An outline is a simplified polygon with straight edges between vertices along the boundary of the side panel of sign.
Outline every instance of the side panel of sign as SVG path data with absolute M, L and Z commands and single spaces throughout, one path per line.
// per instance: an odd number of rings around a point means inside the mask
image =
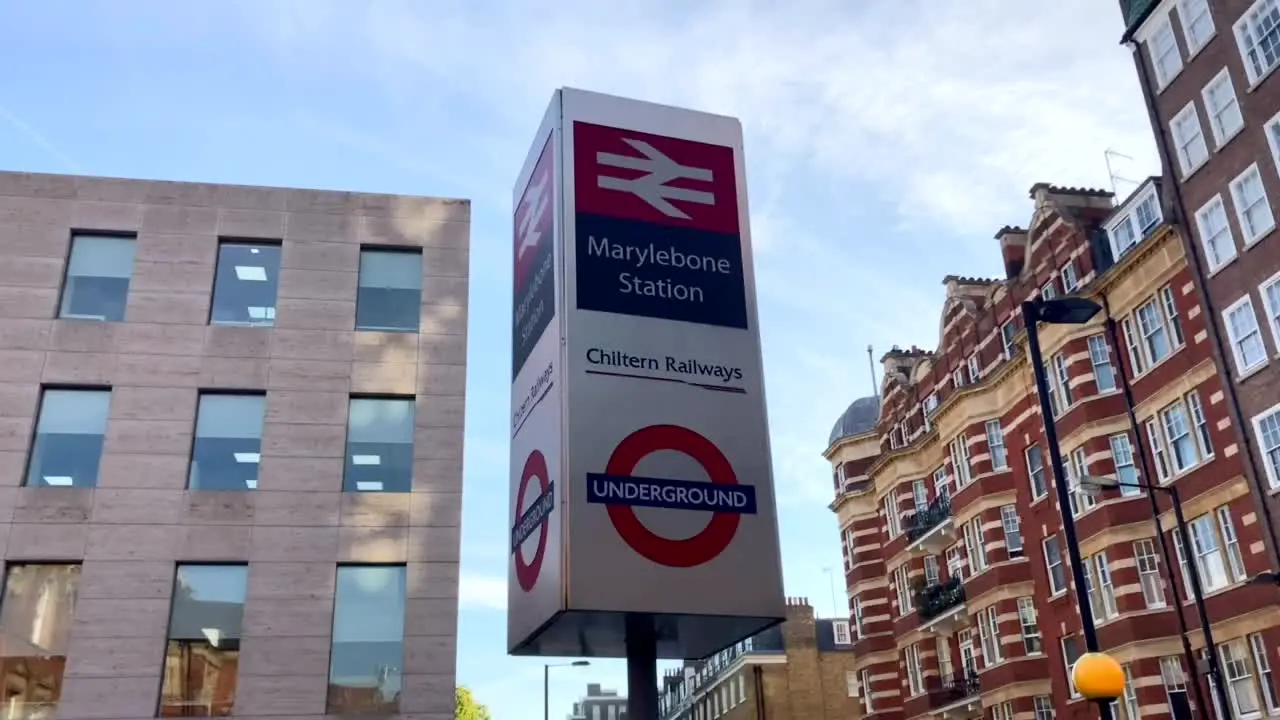
M 775 618 L 784 612 L 775 507 L 745 201 L 740 125 L 733 119 L 577 91 L 564 90 L 567 391 L 569 477 L 575 489 L 570 499 L 570 609 Z
M 562 479 L 562 416 L 561 337 L 557 307 L 559 206 L 560 196 L 557 149 L 558 95 L 539 133 L 515 191 L 514 234 L 513 382 L 512 387 L 509 523 L 508 649 L 520 645 L 564 607 L 562 525 L 565 488 Z

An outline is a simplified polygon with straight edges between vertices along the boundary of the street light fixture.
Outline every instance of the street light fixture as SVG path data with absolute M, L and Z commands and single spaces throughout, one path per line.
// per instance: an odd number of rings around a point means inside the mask
M 1174 514 L 1176 532 L 1186 553 L 1191 553 L 1193 548 L 1179 493 L 1174 485 L 1153 485 L 1142 481 L 1128 482 L 1106 477 L 1086 476 L 1080 480 L 1079 487 L 1095 497 L 1105 490 L 1119 490 L 1126 487 L 1139 488 L 1149 493 L 1162 492 L 1169 496 Z M 1207 613 L 1199 570 L 1193 557 L 1188 557 L 1185 566 L 1205 643 L 1207 665 L 1211 682 L 1218 697 L 1226 697 L 1222 683 L 1224 677 L 1220 664 L 1218 652 Z M 1222 703 L 1223 720 L 1231 720 L 1232 712 L 1227 703 Z M 1249 581 L 1253 583 L 1268 574 L 1264 574 Z M 1272 581 L 1280 585 L 1280 578 Z M 1181 607 L 1176 607 L 1175 612 L 1181 612 Z M 1155 519 L 1159 529 L 1158 514 Z
M 1102 310 L 1100 305 L 1084 298 L 1067 297 L 1053 300 L 1036 299 L 1021 302 L 1021 312 L 1027 336 L 1029 359 L 1036 386 L 1062 524 L 1078 609 L 1081 619 L 1086 653 L 1100 653 L 1096 628 L 1083 571 L 1083 563 L 1078 544 L 1063 460 L 1057 437 L 1053 411 L 1049 398 L 1049 389 L 1038 334 L 1038 323 L 1079 325 L 1087 323 Z M 1100 720 L 1113 720 L 1110 703 L 1098 702 Z
M 566 663 L 558 663 L 544 664 L 544 720 L 549 720 L 549 672 L 551 668 L 568 667 L 582 667 L 589 666 L 591 662 L 584 660 L 579 660 Z

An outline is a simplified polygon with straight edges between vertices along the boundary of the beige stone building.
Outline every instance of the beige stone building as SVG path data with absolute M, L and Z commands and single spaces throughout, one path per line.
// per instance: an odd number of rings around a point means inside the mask
M 458 200 L 0 172 L 0 549 L 6 559 L 0 609 L 0 658 L 4 679 L 3 713 L 10 718 L 100 719 L 214 715 L 316 717 L 361 713 L 453 713 L 468 289 L 469 202 Z
M 805 599 L 789 598 L 786 621 L 700 662 L 691 662 L 664 677 L 660 698 L 662 720 L 856 720 L 861 714 L 849 621 L 815 618 L 813 607 Z

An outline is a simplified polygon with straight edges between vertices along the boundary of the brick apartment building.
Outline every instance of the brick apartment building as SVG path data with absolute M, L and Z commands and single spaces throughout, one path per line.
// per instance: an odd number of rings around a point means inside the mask
M 860 716 L 849 622 L 845 620 L 817 619 L 807 599 L 788 598 L 786 621 L 701 661 L 691 661 L 661 678 L 659 707 L 661 720 L 852 720 Z
M 469 204 L 465 201 L 379 195 L 0 172 L 0 546 L 5 562 L 0 608 L 0 652 L 5 716 L 64 719 L 232 715 L 244 717 L 453 712 L 468 279 Z
M 1280 660 L 1280 610 L 1275 589 L 1248 582 L 1272 567 L 1264 544 L 1265 524 L 1245 477 L 1240 446 L 1208 333 L 1206 312 L 1176 228 L 1163 218 L 1160 180 L 1152 178 L 1117 207 L 1109 192 L 1037 185 L 1030 190 L 1035 207 L 1028 228 L 1005 227 L 996 235 L 1006 271 L 1005 279 L 947 278 L 937 350 L 894 349 L 884 355 L 881 396 L 858 399 L 836 423 L 824 456 L 833 463 L 836 511 L 842 535 L 858 685 L 865 716 L 882 718 L 1094 718 L 1097 711 L 1071 688 L 1067 669 L 1084 647 L 1034 384 L 1018 307 L 1023 299 L 1080 293 L 1106 309 L 1086 325 L 1041 325 L 1040 330 L 1063 457 L 1069 477 L 1084 570 L 1103 648 L 1122 662 L 1130 680 L 1115 712 L 1125 720 L 1179 717 L 1202 696 L 1208 706 L 1230 701 L 1238 718 L 1280 710 L 1273 668 Z M 1226 698 L 1210 696 L 1199 671 L 1205 648 L 1188 589 L 1187 562 L 1195 562 L 1204 582 L 1208 613 L 1229 682 Z M 1195 547 L 1179 543 L 1168 494 L 1110 490 L 1096 495 L 1074 483 L 1091 475 L 1177 487 Z M 1182 645 L 1178 611 L 1186 623 L 1191 659 Z M 1133 395 L 1133 417 L 1122 389 L 1127 376 Z M 1157 536 L 1152 517 L 1158 512 L 1163 534 Z
M 1275 238 L 1277 207 L 1280 199 L 1280 78 L 1271 77 L 1280 63 L 1280 2 L 1270 0 L 1120 0 L 1126 26 L 1123 39 L 1132 50 L 1164 168 L 1167 207 L 1183 236 L 1203 310 L 1213 321 L 1208 328 L 1213 346 L 1218 348 L 1218 371 L 1229 382 L 1225 389 L 1230 421 L 1243 456 L 1245 472 L 1260 503 L 1274 566 L 1280 567 L 1276 536 L 1280 510 L 1280 388 L 1280 332 L 1280 243 Z

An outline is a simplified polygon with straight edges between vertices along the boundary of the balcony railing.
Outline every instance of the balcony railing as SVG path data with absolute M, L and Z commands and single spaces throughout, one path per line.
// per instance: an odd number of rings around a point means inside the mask
M 914 599 L 919 617 L 923 620 L 930 620 L 965 602 L 965 596 L 964 587 L 960 578 L 954 576 L 943 582 L 917 586 Z
M 943 708 L 960 702 L 968 698 L 978 696 L 980 689 L 979 677 L 976 672 L 968 671 L 960 671 L 954 675 L 936 680 L 931 679 L 928 695 L 931 706 L 935 709 Z
M 903 529 L 908 538 L 908 542 L 915 542 L 951 516 L 951 500 L 949 495 L 940 495 L 922 509 L 903 517 Z

